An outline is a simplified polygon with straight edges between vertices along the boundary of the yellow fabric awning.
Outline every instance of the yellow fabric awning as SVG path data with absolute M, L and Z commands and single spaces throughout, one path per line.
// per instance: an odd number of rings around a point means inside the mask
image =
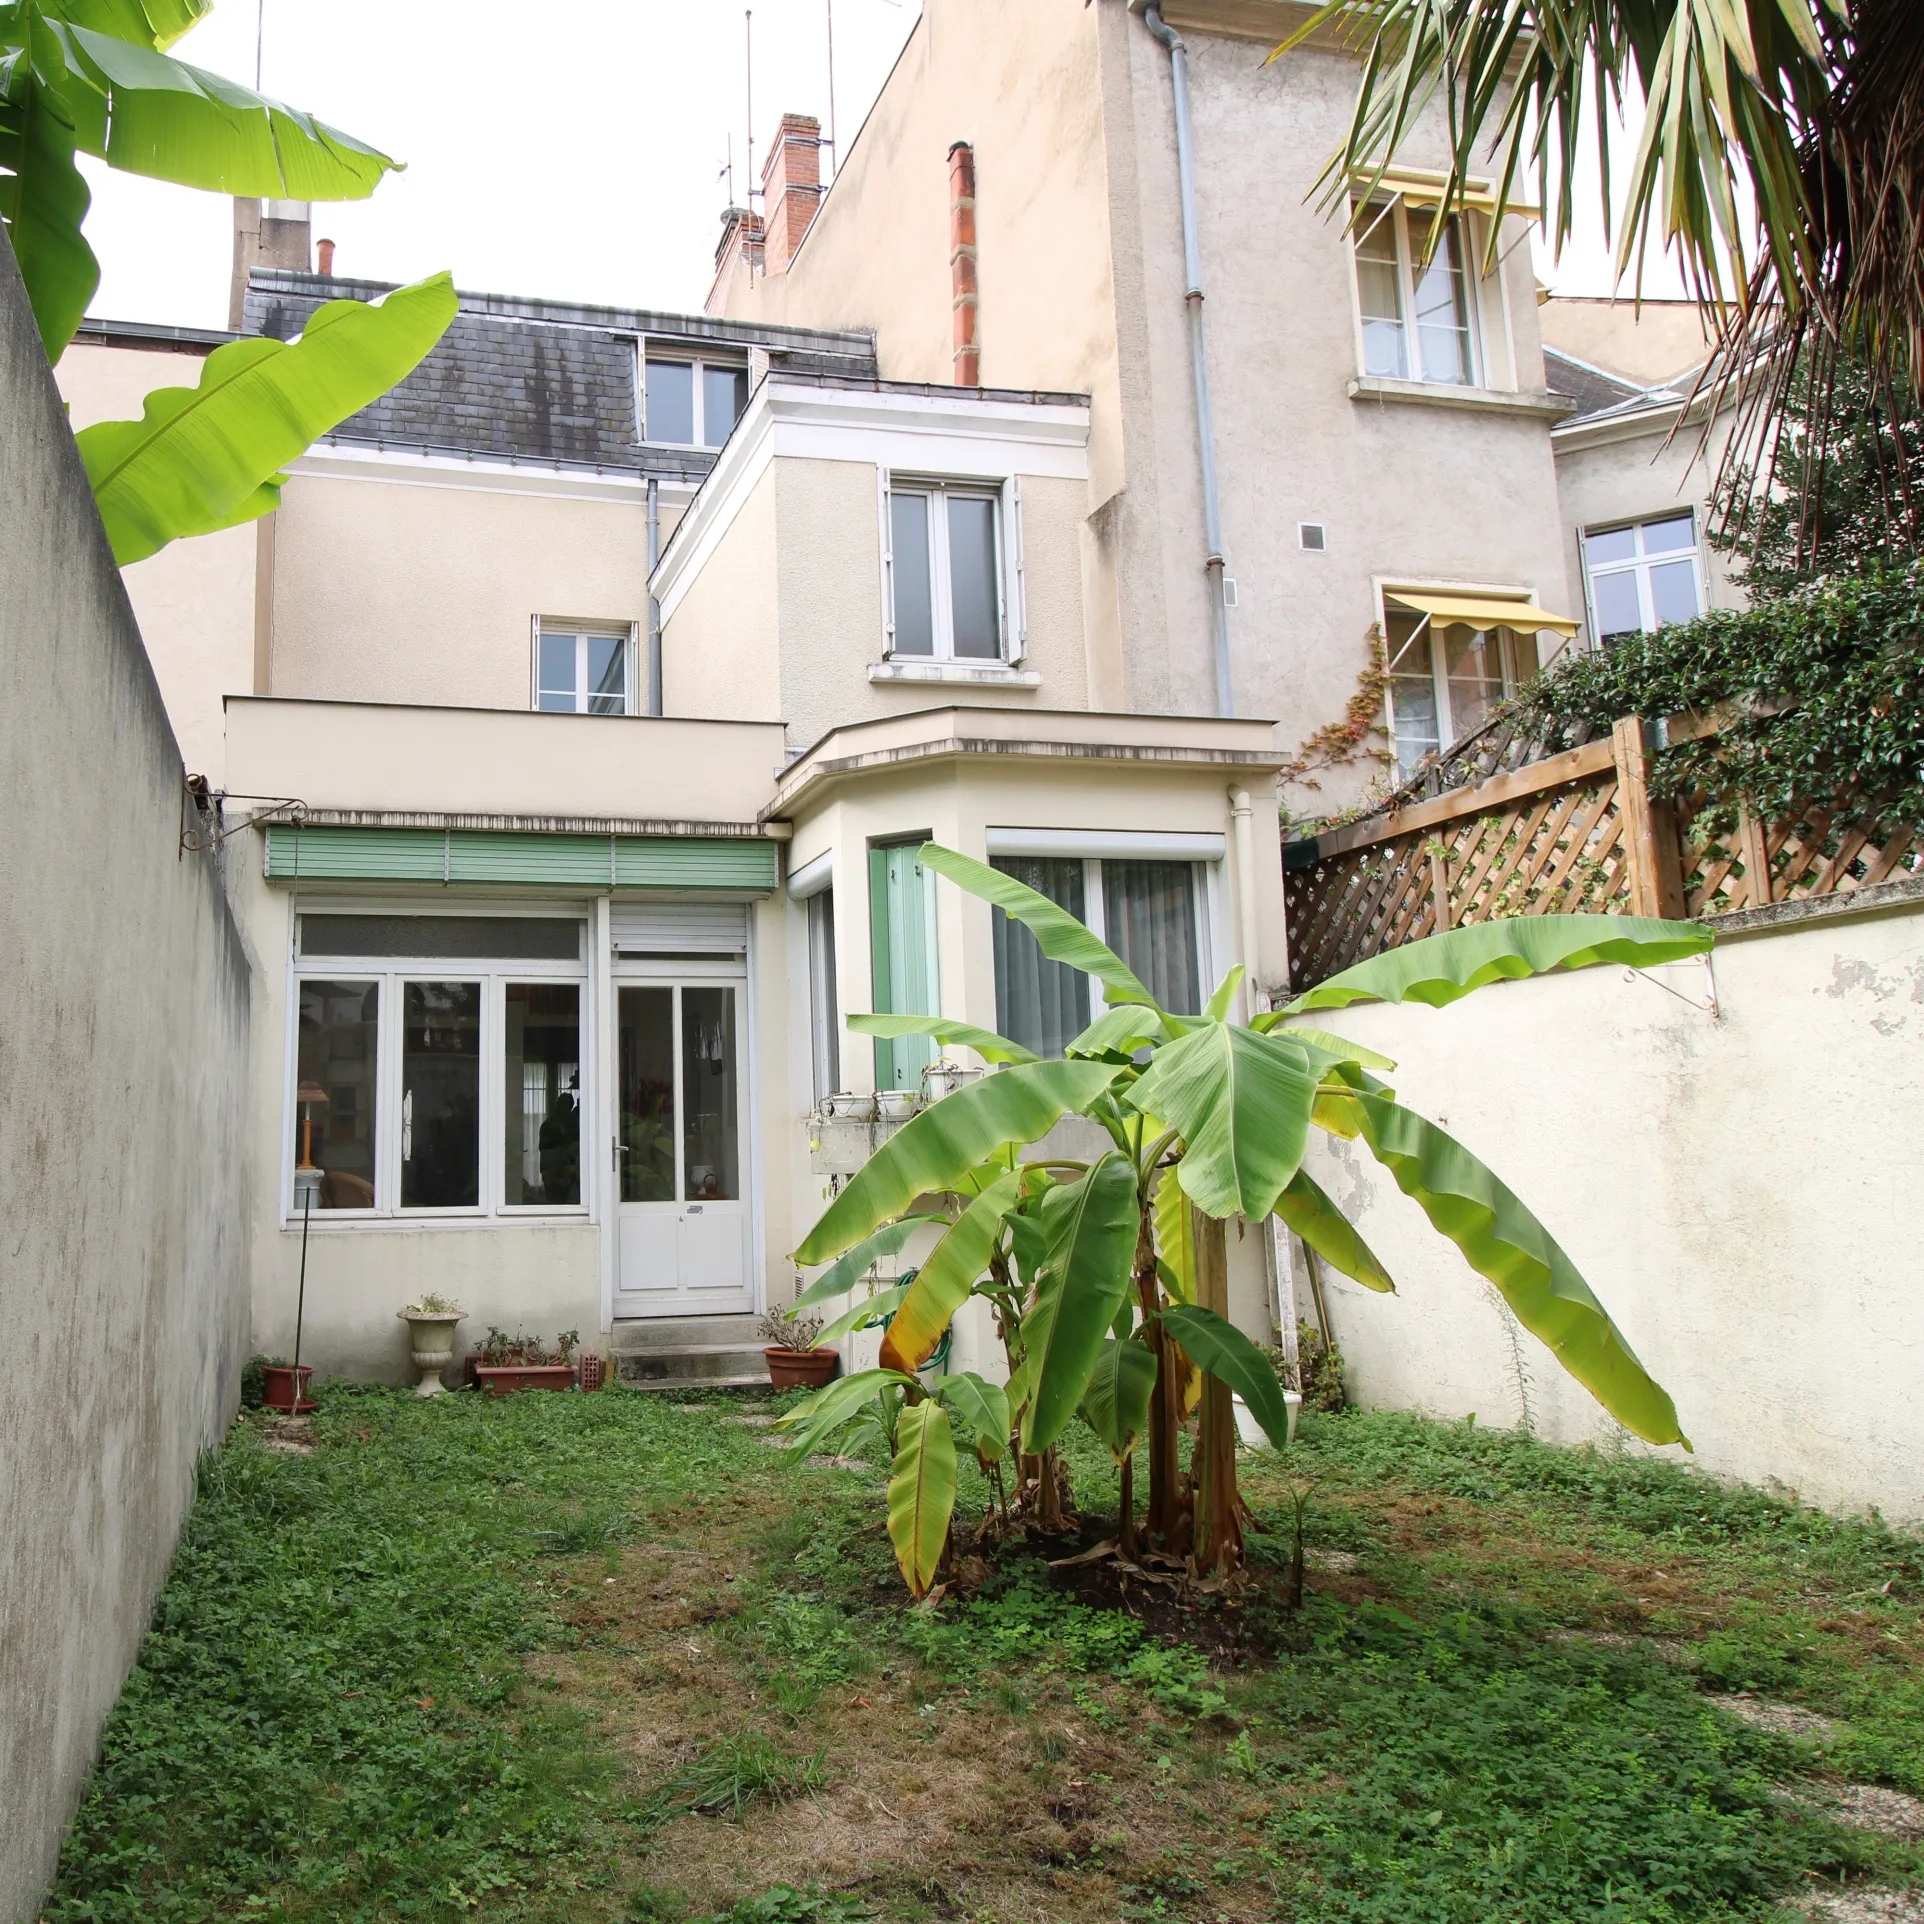
M 1582 625 L 1576 620 L 1544 610 L 1525 597 L 1501 597 L 1493 595 L 1462 595 L 1414 590 L 1390 590 L 1387 598 L 1396 606 L 1427 615 L 1441 625 L 1462 624 L 1481 631 L 1504 626 L 1524 632 L 1550 630 L 1572 637 Z
M 1403 167 L 1384 168 L 1373 189 L 1378 193 L 1395 195 L 1414 207 L 1433 207 L 1441 205 L 1449 176 L 1444 172 Z M 1464 181 L 1463 204 L 1471 210 L 1492 216 L 1496 208 L 1496 192 L 1491 180 L 1471 176 Z M 1513 199 L 1505 213 L 1535 219 L 1541 211 L 1536 205 Z M 1371 187 L 1372 171 L 1363 168 L 1352 174 L 1352 183 L 1359 192 Z

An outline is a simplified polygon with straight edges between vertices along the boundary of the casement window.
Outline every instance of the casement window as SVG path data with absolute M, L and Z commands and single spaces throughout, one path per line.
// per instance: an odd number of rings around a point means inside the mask
M 1455 742 L 1484 722 L 1499 703 L 1539 671 L 1536 635 L 1501 626 L 1480 628 L 1392 608 L 1387 617 L 1388 703 L 1397 775 L 1406 776 L 1424 756 Z
M 1629 633 L 1652 632 L 1664 625 L 1693 619 L 1704 611 L 1701 551 L 1694 512 L 1688 511 L 1622 527 L 1584 532 L 1583 543 L 1584 568 L 1592 635 L 1601 646 Z
M 1126 962 L 1163 1008 L 1173 1013 L 1200 1013 L 1205 972 L 1204 913 L 1206 894 L 1200 864 L 1188 861 L 997 855 L 991 865 L 1057 903 L 1086 924 Z M 991 913 L 999 1032 L 1042 1056 L 1057 1057 L 1092 1018 L 1090 978 L 1044 956 L 1032 932 L 997 907 Z
M 289 1198 L 296 1214 L 308 1182 L 315 1213 L 369 1216 L 464 1215 L 481 1217 L 582 1210 L 586 1088 L 584 926 L 578 918 L 303 912 L 293 979 L 294 1037 Z
M 691 447 L 721 448 L 747 403 L 748 377 L 745 365 L 649 357 L 644 362 L 643 439 L 649 443 Z
M 872 847 L 869 853 L 872 1007 L 880 1013 L 932 1015 L 940 1011 L 934 877 L 916 858 L 923 836 L 909 842 Z M 936 1047 L 930 1039 L 914 1036 L 874 1041 L 875 1086 L 877 1090 L 919 1089 L 922 1071 L 936 1058 Z
M 1433 209 L 1411 206 L 1400 197 L 1367 205 L 1361 212 L 1353 239 L 1361 333 L 1361 367 L 1364 375 L 1470 387 L 1481 379 L 1475 296 L 1466 225 L 1459 216 L 1440 217 Z
M 1003 490 L 995 484 L 931 481 L 888 477 L 884 501 L 888 600 L 888 650 L 893 659 L 990 663 L 1012 659 L 1007 604 Z
M 584 624 L 543 618 L 536 623 L 534 647 L 534 706 L 538 711 L 603 715 L 623 715 L 635 713 L 634 630 L 631 624 Z

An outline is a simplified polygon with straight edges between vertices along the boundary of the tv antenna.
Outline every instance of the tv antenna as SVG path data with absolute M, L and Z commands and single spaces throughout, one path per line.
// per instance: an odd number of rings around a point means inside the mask
M 752 64 L 752 9 L 744 9 L 745 37 L 745 66 L 747 134 L 746 163 L 747 185 L 743 204 L 752 212 L 756 190 L 754 167 Z

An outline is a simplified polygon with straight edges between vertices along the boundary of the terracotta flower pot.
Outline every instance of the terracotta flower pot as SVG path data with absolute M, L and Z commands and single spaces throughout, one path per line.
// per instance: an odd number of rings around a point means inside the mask
M 832 1348 L 818 1348 L 802 1351 L 786 1349 L 779 1346 L 767 1346 L 763 1351 L 769 1371 L 772 1387 L 778 1391 L 799 1388 L 819 1388 L 827 1384 L 835 1375 L 840 1359 L 839 1352 Z
M 264 1390 L 263 1399 L 265 1407 L 285 1413 L 301 1414 L 313 1412 L 318 1406 L 306 1395 L 313 1372 L 312 1366 L 263 1365 Z
M 575 1373 L 573 1364 L 521 1365 L 490 1366 L 477 1364 L 473 1371 L 476 1381 L 492 1395 L 505 1396 L 520 1390 L 546 1390 L 565 1391 L 574 1387 Z

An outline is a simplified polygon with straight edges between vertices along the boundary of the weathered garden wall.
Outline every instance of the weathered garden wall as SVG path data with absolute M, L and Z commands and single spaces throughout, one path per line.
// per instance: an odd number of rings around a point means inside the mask
M 211 858 L 178 856 L 182 763 L 5 243 L 0 239 L 0 819 L 0 1191 L 6 1206 L 0 1245 L 0 1920 L 32 1918 L 106 1718 L 134 1656 L 192 1496 L 196 1454 L 216 1443 L 235 1406 L 247 1339 L 245 1176 L 247 963 Z
M 1539 1216 L 1581 1270 L 1651 1372 L 1671 1391 L 1704 1470 L 1757 1483 L 1776 1482 L 1821 1505 L 1919 1522 L 1924 1514 L 1924 1027 L 1924 890 L 1902 882 L 1869 914 L 1835 897 L 1742 915 L 1714 952 L 1717 1017 L 1706 1011 L 1703 964 L 1673 964 L 1637 978 L 1618 966 L 1486 988 L 1446 1009 L 1359 1007 L 1316 1019 L 1398 1059 L 1397 1093 L 1483 1158 Z M 1613 1438 L 1617 1429 L 1455 1254 L 1359 1144 L 1314 1149 L 1309 1169 L 1341 1201 L 1400 1284 L 1398 1297 L 1379 1297 L 1329 1273 L 1330 1313 L 1358 1401 L 1512 1426 L 1525 1419 L 1551 1441 Z

